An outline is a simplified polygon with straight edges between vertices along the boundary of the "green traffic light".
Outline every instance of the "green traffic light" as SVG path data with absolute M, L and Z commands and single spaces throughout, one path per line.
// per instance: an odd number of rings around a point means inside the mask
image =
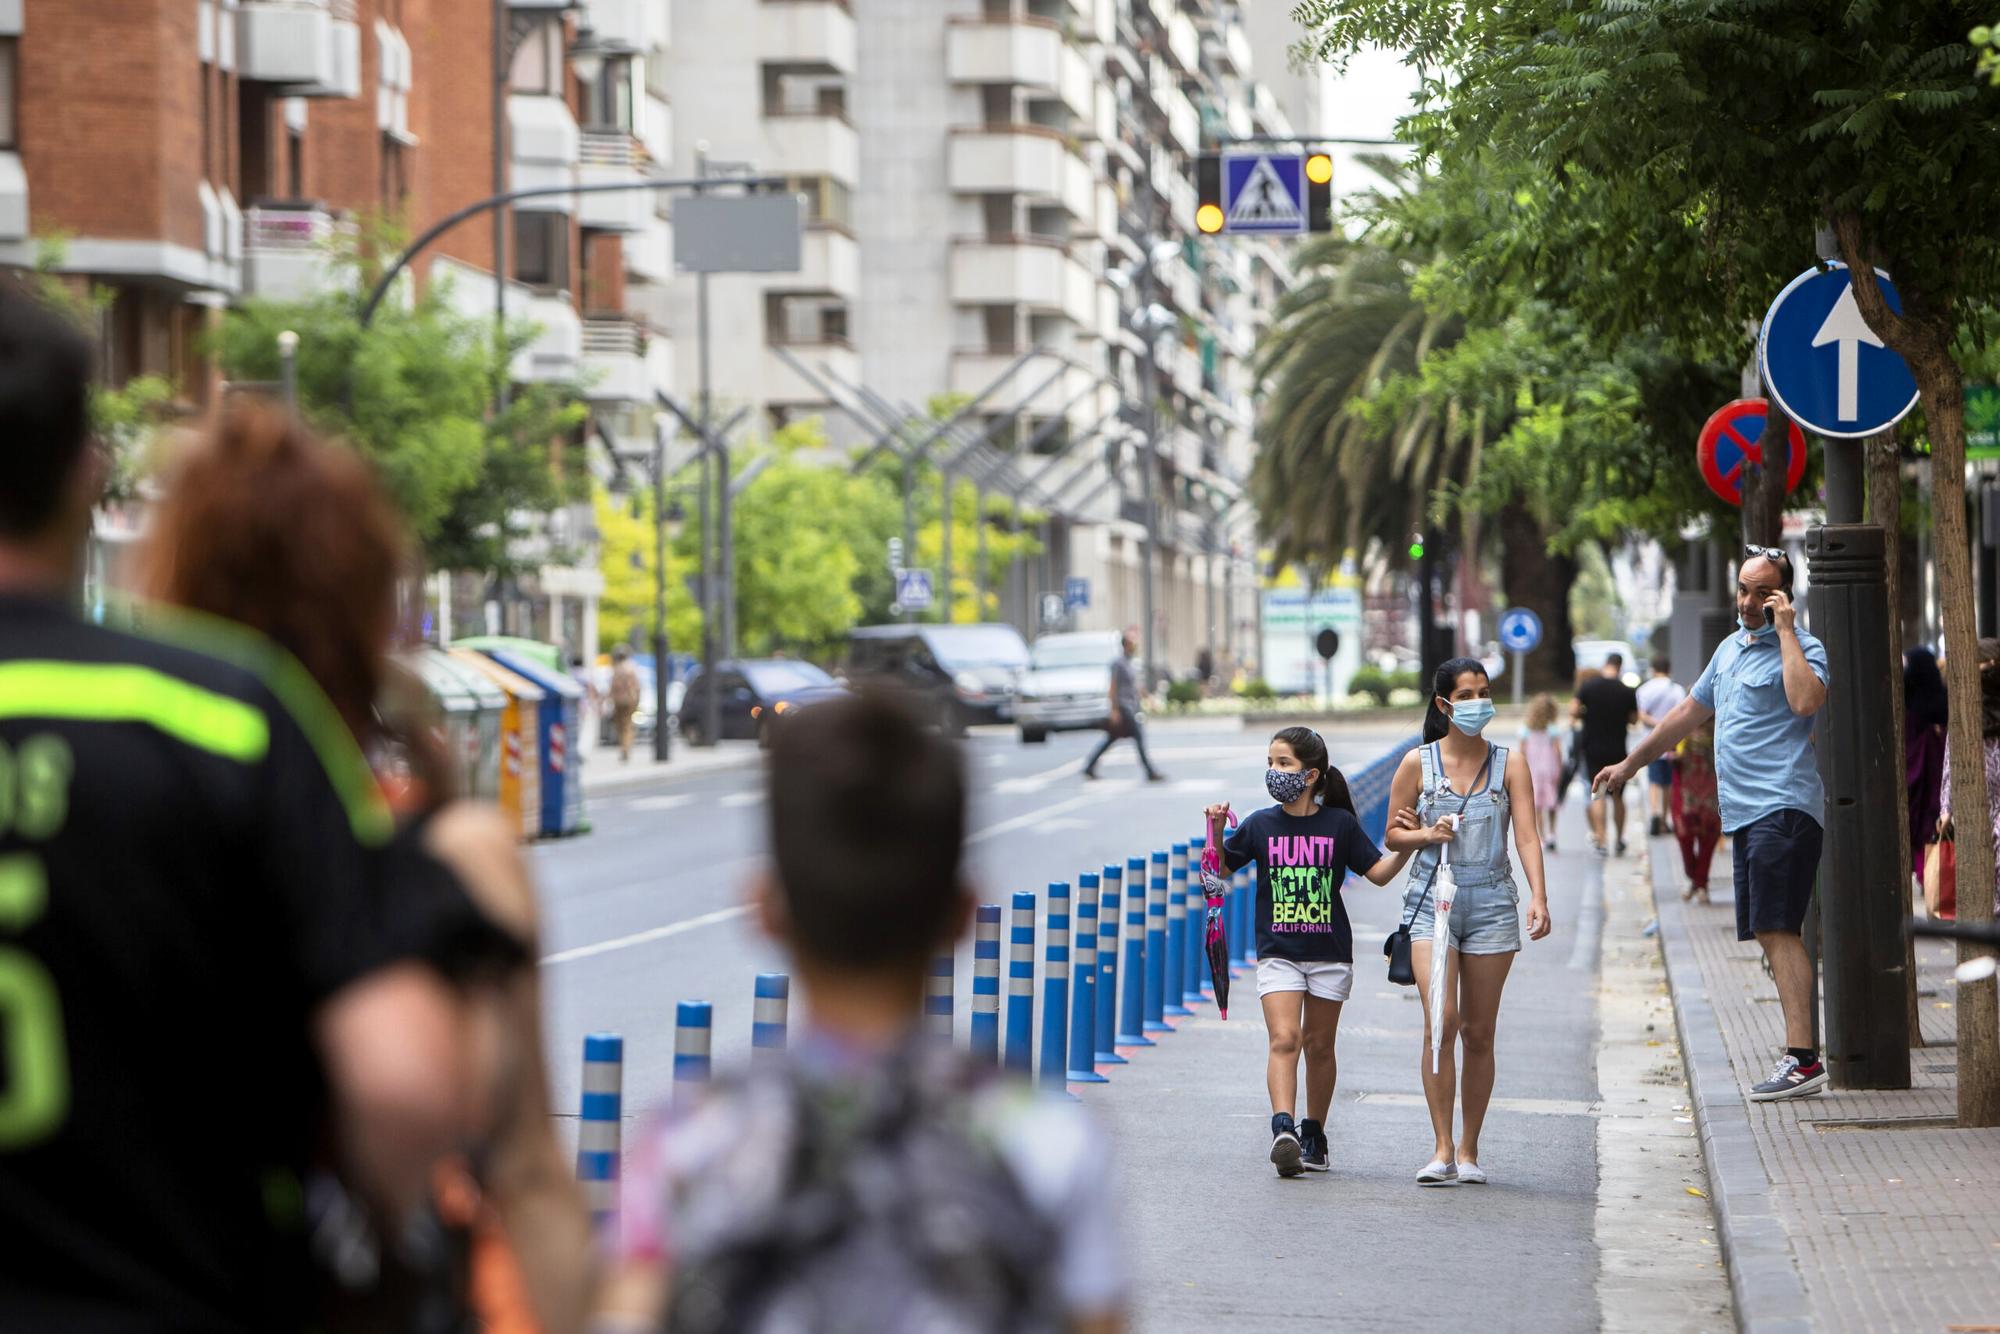
M 1414 560 L 1421 559 L 1424 553 L 1424 548 L 1422 542 L 1413 542 L 1409 548 L 1409 552 L 1410 558 Z

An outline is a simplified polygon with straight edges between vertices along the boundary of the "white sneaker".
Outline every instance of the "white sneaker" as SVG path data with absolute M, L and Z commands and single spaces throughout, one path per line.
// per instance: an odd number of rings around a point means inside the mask
M 1417 1184 L 1428 1186 L 1449 1186 L 1458 1184 L 1460 1177 L 1456 1164 L 1434 1159 L 1416 1175 Z
M 1488 1184 L 1488 1177 L 1483 1168 L 1476 1163 L 1460 1163 L 1456 1165 L 1458 1181 L 1464 1184 Z

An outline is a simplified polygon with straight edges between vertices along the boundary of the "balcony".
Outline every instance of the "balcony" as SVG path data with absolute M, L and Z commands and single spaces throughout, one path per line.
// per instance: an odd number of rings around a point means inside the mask
M 360 29 L 354 18 L 351 0 L 331 4 L 325 0 L 246 0 L 236 14 L 236 66 L 240 79 L 282 85 L 290 96 L 352 98 L 360 96 Z
M 948 149 L 947 180 L 951 190 L 962 193 L 1024 195 L 1031 200 L 1058 204 L 1076 220 L 1092 227 L 1095 223 L 1096 188 L 1091 171 L 1062 135 L 1040 126 L 1014 125 L 953 130 Z
M 859 353 L 844 339 L 830 336 L 819 342 L 786 342 L 783 349 L 807 365 L 817 375 L 851 384 L 862 381 Z M 779 406 L 804 406 L 826 403 L 825 394 L 781 357 L 773 347 L 766 347 L 760 393 L 769 404 Z
M 514 93 L 507 98 L 513 168 L 512 185 L 517 188 L 574 184 L 582 139 L 575 121 L 563 99 L 547 95 Z M 515 205 L 516 209 L 571 212 L 575 206 L 575 196 L 561 195 L 529 199 Z
M 994 412 L 1008 412 L 1021 405 L 1024 417 L 1043 418 L 1059 415 L 1067 408 L 1070 421 L 1090 422 L 1112 407 L 1116 391 L 1111 385 L 1101 385 L 1092 393 L 1093 377 L 1086 372 L 1076 368 L 1063 368 L 1051 357 L 1038 357 L 1021 366 L 985 403 Z M 953 349 L 948 391 L 973 397 L 984 392 L 1009 369 L 1026 349 L 999 351 L 980 348 Z
M 830 70 L 846 74 L 854 74 L 858 59 L 858 39 L 855 21 L 846 0 L 764 0 L 756 5 L 757 50 L 761 59 L 773 63 Z
M 673 238 L 671 222 L 650 211 L 647 224 L 643 229 L 626 235 L 622 244 L 627 278 L 642 283 L 663 284 L 671 282 L 676 274 L 673 259 Z M 650 210 L 660 202 L 653 191 L 641 196 L 647 200 Z
M 642 159 L 631 136 L 623 131 L 584 131 L 579 135 L 578 176 L 580 184 L 636 182 L 642 178 Z M 579 220 L 584 227 L 626 233 L 642 232 L 655 222 L 655 200 L 651 191 L 635 190 L 577 196 Z
M 1062 242 L 1032 237 L 1009 237 L 990 239 L 961 239 L 953 243 L 950 264 L 950 295 L 960 305 L 1020 305 L 1036 312 L 1060 314 L 1079 325 L 1094 325 L 1098 310 L 1095 278 L 1068 254 Z
M 670 45 L 670 4 L 662 4 L 655 0 L 588 0 L 585 9 L 588 23 L 600 40 L 645 54 Z M 528 8 L 521 0 L 512 0 L 514 8 Z
M 853 301 L 860 293 L 859 250 L 855 237 L 840 227 L 808 223 L 803 238 L 800 270 L 797 274 L 779 275 L 776 285 L 789 291 L 831 294 Z
M 522 382 L 569 380 L 578 376 L 582 357 L 582 323 L 566 296 L 537 293 L 529 298 L 524 319 L 537 329 L 533 341 L 516 356 L 513 366 L 513 378 Z
M 1086 122 L 1094 119 L 1096 83 L 1083 56 L 1068 42 L 1062 29 L 1047 19 L 991 20 L 953 18 L 947 31 L 947 73 L 952 82 L 981 85 L 1017 85 L 1056 95 L 1075 117 Z
M 843 116 L 827 114 L 766 113 L 763 121 L 769 150 L 759 161 L 766 174 L 785 176 L 829 176 L 852 186 L 860 180 L 858 134 Z
M 651 403 L 652 399 L 652 379 L 648 364 L 651 336 L 645 324 L 624 316 L 587 318 L 581 321 L 579 374 L 584 382 L 584 393 L 591 402 Z
M 281 300 L 305 299 L 331 289 L 334 242 L 352 235 L 355 227 L 315 205 L 290 207 L 251 207 L 243 217 L 243 285 L 245 294 Z

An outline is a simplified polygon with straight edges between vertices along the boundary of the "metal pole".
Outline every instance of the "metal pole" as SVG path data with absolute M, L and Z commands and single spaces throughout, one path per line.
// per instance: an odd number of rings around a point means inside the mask
M 282 398 L 288 413 L 294 416 L 298 414 L 297 353 L 300 335 L 289 329 L 280 332 L 275 338 L 280 357 L 281 371 Z
M 1141 469 L 1143 528 L 1141 543 L 1142 565 L 1141 579 L 1143 627 L 1142 631 L 1143 683 L 1149 693 L 1156 674 L 1154 587 L 1154 474 L 1157 463 L 1159 424 L 1158 402 L 1159 388 L 1156 350 L 1157 330 L 1144 334 L 1146 371 L 1145 380 L 1147 429 L 1145 451 Z M 1150 259 L 1145 267 L 1147 298 L 1151 297 L 1156 281 Z M 1150 305 L 1149 300 L 1141 304 L 1142 316 Z
M 901 490 L 905 568 L 915 568 L 918 557 L 915 540 L 913 505 L 914 472 L 916 455 L 914 451 L 904 457 L 901 472 Z M 898 607 L 898 616 L 913 616 L 910 611 Z
M 728 571 L 720 567 L 729 555 L 727 450 L 714 448 L 709 438 L 712 427 L 711 358 L 709 289 L 709 273 L 697 274 L 698 411 L 705 450 L 703 475 L 704 551 L 703 677 L 705 693 L 704 703 L 703 742 L 707 747 L 717 746 L 721 733 L 721 708 L 717 672 L 718 611 L 728 600 Z M 707 179 L 707 144 L 699 144 L 695 153 L 697 178 Z M 708 534 L 708 505 L 717 505 L 715 539 L 712 543 Z M 711 475 L 715 476 L 715 498 L 711 499 Z M 715 547 L 720 549 L 720 560 L 712 553 Z
M 984 511 L 985 487 L 980 485 L 975 487 L 976 553 L 975 560 L 975 577 L 976 603 L 975 620 L 984 622 L 988 575 L 988 528 Z
M 655 713 L 653 746 L 656 762 L 665 763 L 671 759 L 671 732 L 668 705 L 668 690 L 671 672 L 671 658 L 666 613 L 665 422 L 655 419 L 652 464 L 654 539 L 654 584 L 653 637 Z
M 510 0 L 493 0 L 491 10 L 492 28 L 491 110 L 492 150 L 492 191 L 497 196 L 507 192 L 508 174 L 507 98 L 511 77 L 509 56 Z M 508 405 L 511 376 L 506 347 L 506 284 L 509 271 L 508 252 L 510 213 L 503 204 L 492 209 L 495 294 L 494 301 L 495 403 L 502 412 Z M 365 327 L 370 308 L 361 321 Z
M 941 568 L 939 574 L 940 621 L 949 624 L 952 620 L 953 521 L 953 478 L 950 464 L 946 462 L 940 466 L 942 507 L 941 518 Z
M 1524 654 L 1517 651 L 1512 654 L 1511 670 L 1513 675 L 1512 702 L 1514 706 L 1519 707 L 1523 701 L 1523 672 Z

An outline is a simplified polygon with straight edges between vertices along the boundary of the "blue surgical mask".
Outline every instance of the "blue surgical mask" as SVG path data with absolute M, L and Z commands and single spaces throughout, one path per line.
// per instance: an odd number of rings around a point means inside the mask
M 1471 699 L 1452 703 L 1451 723 L 1468 736 L 1478 736 L 1495 716 L 1495 707 L 1490 699 Z
M 1745 623 L 1739 615 L 1739 628 L 1754 637 L 1763 637 L 1776 634 L 1776 626 L 1767 613 L 1763 624 L 1754 628 Z
M 1308 778 L 1306 771 L 1286 771 L 1273 768 L 1267 770 L 1266 787 L 1273 800 L 1282 805 L 1288 805 L 1297 800 L 1307 791 Z

